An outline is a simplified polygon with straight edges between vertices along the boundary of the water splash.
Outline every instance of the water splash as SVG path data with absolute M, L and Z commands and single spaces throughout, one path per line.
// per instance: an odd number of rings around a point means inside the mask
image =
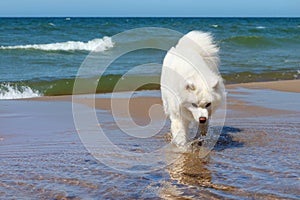
M 107 50 L 113 47 L 114 43 L 110 37 L 106 37 L 101 38 L 97 38 L 89 41 L 88 42 L 74 41 L 70 41 L 57 43 L 43 44 L 31 44 L 25 45 L 5 46 L 0 46 L 0 49 L 6 50 L 9 49 L 32 49 L 48 51 L 73 51 L 77 50 L 90 51 L 95 51 L 99 52 Z
M 38 91 L 36 91 L 27 86 L 21 86 L 13 85 L 9 83 L 5 83 L 5 84 L 0 85 L 0 99 L 13 99 L 30 98 L 42 96 L 42 94 Z

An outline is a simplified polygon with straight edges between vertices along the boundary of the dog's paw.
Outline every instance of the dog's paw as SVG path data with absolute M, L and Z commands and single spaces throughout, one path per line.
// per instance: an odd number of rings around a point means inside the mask
M 200 148 L 203 144 L 204 140 L 203 139 L 199 139 L 199 138 L 194 140 L 190 143 L 190 147 L 192 151 L 195 151 Z
M 207 131 L 205 130 L 206 131 L 201 131 L 201 136 L 206 136 L 207 135 Z

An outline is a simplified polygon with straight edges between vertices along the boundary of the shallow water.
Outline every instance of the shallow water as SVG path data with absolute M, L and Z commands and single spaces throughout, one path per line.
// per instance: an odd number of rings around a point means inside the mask
M 1 158 L 0 169 L 0 199 L 131 199 L 135 198 L 144 199 L 150 198 L 159 199 L 260 199 L 300 199 L 300 184 L 299 175 L 300 163 L 298 154 L 300 141 L 300 113 L 295 111 L 287 114 L 267 116 L 253 116 L 231 117 L 235 111 L 228 110 L 228 116 L 220 138 L 213 150 L 205 159 L 199 159 L 195 153 L 176 153 L 171 151 L 164 153 L 166 162 L 150 162 L 143 165 L 137 165 L 138 161 L 126 162 L 127 157 L 122 157 L 117 153 L 108 155 L 109 151 L 101 152 L 101 156 L 106 156 L 112 166 L 118 166 L 122 169 L 127 169 L 127 172 L 113 169 L 96 160 L 83 146 L 74 127 L 70 102 L 52 101 L 0 101 L 0 138 L 0 154 Z M 139 153 L 150 152 L 167 144 L 164 137 L 169 127 L 168 123 L 159 134 L 147 139 L 137 139 L 120 132 L 108 111 L 98 110 L 97 115 L 100 122 L 105 122 L 103 128 L 112 142 L 125 151 Z M 255 90 L 247 90 L 247 92 L 233 95 L 237 99 L 244 99 L 249 93 L 260 94 Z M 273 105 L 281 103 L 272 98 L 266 99 L 267 103 Z M 284 98 L 285 93 L 272 91 L 273 94 Z M 295 93 L 294 103 L 299 109 L 298 97 Z M 145 169 L 157 169 L 153 171 L 141 173 Z M 165 166 L 171 158 L 176 158 L 169 165 Z M 259 101 L 253 97 L 249 103 Z

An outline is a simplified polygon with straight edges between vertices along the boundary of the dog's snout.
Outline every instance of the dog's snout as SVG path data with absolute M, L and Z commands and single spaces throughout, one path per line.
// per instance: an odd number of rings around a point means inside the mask
M 207 119 L 206 117 L 199 117 L 199 122 L 201 123 L 205 123 Z

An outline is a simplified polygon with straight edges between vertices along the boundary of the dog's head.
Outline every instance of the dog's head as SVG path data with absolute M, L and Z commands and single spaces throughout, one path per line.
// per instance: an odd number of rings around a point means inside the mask
M 185 95 L 183 103 L 184 108 L 189 111 L 188 114 L 190 119 L 191 118 L 200 124 L 204 124 L 219 105 L 222 99 L 222 94 L 220 91 L 220 82 L 219 78 L 212 80 L 208 83 L 201 80 L 191 78 L 187 80 L 185 86 L 184 84 Z

